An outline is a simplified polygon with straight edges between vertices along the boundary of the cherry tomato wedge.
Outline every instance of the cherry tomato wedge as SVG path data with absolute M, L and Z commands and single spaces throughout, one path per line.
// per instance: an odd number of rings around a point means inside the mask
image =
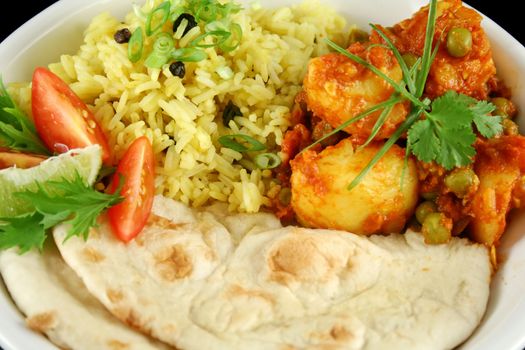
M 39 164 L 48 157 L 37 155 L 29 154 L 14 152 L 3 149 L 0 148 L 0 169 L 3 169 L 15 166 L 22 169 L 30 168 L 35 166 Z
M 154 190 L 155 163 L 152 146 L 148 138 L 144 136 L 137 139 L 132 143 L 119 163 L 109 188 L 109 192 L 114 193 L 118 187 L 120 181 L 124 181 L 121 193 L 124 198 L 122 202 L 113 207 L 108 210 L 110 224 L 115 235 L 123 242 L 128 242 L 138 235 L 145 225 L 150 214 L 153 202 Z
M 32 110 L 34 122 L 39 136 L 52 152 L 61 153 L 74 148 L 82 148 L 94 144 L 99 144 L 102 148 L 103 162 L 110 164 L 110 150 L 104 133 L 97 123 L 93 114 L 86 105 L 63 80 L 47 69 L 39 67 L 33 72 L 32 89 Z

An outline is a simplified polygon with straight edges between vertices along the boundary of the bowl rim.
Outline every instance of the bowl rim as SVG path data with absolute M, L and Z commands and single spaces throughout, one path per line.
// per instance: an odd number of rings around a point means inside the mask
M 21 52 L 20 47 L 30 47 L 41 38 L 62 25 L 71 16 L 86 11 L 88 8 L 111 4 L 112 0 L 94 0 L 88 3 L 84 0 L 59 0 L 54 3 L 27 21 L 4 39 L 0 44 L 0 62 L 7 59 L 14 60 Z M 14 304 L 1 277 L 0 278 L 0 334 L 0 346 L 6 350 L 31 348 L 36 345 L 40 349 L 58 349 L 44 337 L 29 330 L 25 325 L 22 315 Z M 517 318 L 507 317 L 498 329 L 504 330 L 506 333 L 500 333 L 500 340 L 489 342 L 487 349 L 498 348 L 522 350 L 525 346 L 525 332 L 520 322 L 525 321 L 525 298 L 520 302 L 516 303 L 513 315 L 518 314 L 524 316 Z M 525 47 L 513 36 L 494 21 L 484 14 L 480 12 L 483 17 L 483 26 L 492 43 L 496 38 L 504 38 L 506 55 L 513 58 L 517 63 L 523 62 L 519 70 L 525 73 Z M 423 0 L 410 0 L 416 9 L 428 2 Z M 19 53 L 13 58 L 3 57 L 13 52 Z M 121 6 L 126 2 L 131 6 L 132 0 L 120 0 Z M 17 322 L 12 323 L 13 317 L 18 317 Z M 331 0 L 335 2 L 343 2 L 346 0 Z M 525 252 L 525 243 L 520 247 Z M 466 2 L 467 6 L 472 7 Z

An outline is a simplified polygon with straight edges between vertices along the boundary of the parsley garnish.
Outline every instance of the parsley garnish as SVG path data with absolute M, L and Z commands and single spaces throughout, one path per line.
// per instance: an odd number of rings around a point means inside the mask
M 14 150 L 45 155 L 49 155 L 49 152 L 40 139 L 32 122 L 14 102 L 0 78 L 0 145 Z
M 107 194 L 99 192 L 84 183 L 79 174 L 72 180 L 50 181 L 43 184 L 39 184 L 36 191 L 18 192 L 17 195 L 31 202 L 35 208 L 33 212 L 11 218 L 0 218 L 0 250 L 16 247 L 20 248 L 20 253 L 24 253 L 34 248 L 41 250 L 47 237 L 47 230 L 60 223 L 70 225 L 66 240 L 74 236 L 80 236 L 87 240 L 89 233 L 89 228 L 97 226 L 96 218 L 106 209 L 121 202 L 120 189 L 113 194 Z
M 347 189 L 353 189 L 382 157 L 398 140 L 404 133 L 408 132 L 407 149 L 407 158 L 411 153 L 424 163 L 434 161 L 448 170 L 471 164 L 476 151 L 473 145 L 476 140 L 475 127 L 482 136 L 489 138 L 495 137 L 502 132 L 501 117 L 489 115 L 496 107 L 487 101 L 479 101 L 469 96 L 450 91 L 431 102 L 428 98 L 422 98 L 431 65 L 439 47 L 439 42 L 433 47 L 433 42 L 437 13 L 437 0 L 430 1 L 423 55 L 409 68 L 392 42 L 377 26 L 370 24 L 373 30 L 377 32 L 385 42 L 384 46 L 391 50 L 396 58 L 403 73 L 403 80 L 399 83 L 395 82 L 374 66 L 326 38 L 327 43 L 338 52 L 371 70 L 386 81 L 394 88 L 395 92 L 389 99 L 350 119 L 305 149 L 310 148 L 355 122 L 377 111 L 383 110 L 364 145 L 371 142 L 385 122 L 392 107 L 399 102 L 406 100 L 410 101 L 412 108 L 406 119 L 391 136 L 370 162 L 352 182 Z

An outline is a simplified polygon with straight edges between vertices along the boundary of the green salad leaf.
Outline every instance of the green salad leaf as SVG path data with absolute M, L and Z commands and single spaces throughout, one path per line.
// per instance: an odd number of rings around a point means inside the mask
M 15 150 L 31 153 L 46 155 L 50 154 L 40 139 L 33 123 L 15 103 L 9 94 L 0 76 L 0 146 L 6 147 Z

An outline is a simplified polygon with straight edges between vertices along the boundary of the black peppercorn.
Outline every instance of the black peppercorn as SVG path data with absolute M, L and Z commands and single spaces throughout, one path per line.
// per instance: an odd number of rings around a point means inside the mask
M 183 62 L 177 61 L 172 63 L 171 63 L 169 67 L 170 72 L 175 76 L 182 78 L 185 76 L 185 65 Z
M 132 34 L 128 28 L 124 28 L 124 29 L 119 30 L 114 34 L 114 38 L 116 42 L 120 44 L 127 43 L 128 43 L 130 39 Z
M 193 15 L 186 13 L 182 13 L 174 22 L 173 27 L 173 31 L 176 32 L 183 19 L 187 19 L 188 23 L 184 31 L 182 36 L 184 36 L 188 31 L 197 26 L 197 23 Z

